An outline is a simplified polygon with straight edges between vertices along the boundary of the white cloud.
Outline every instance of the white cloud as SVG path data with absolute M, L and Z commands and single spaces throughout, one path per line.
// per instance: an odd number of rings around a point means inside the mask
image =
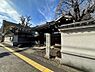
M 4 13 L 8 15 L 7 16 L 5 15 L 0 15 L 0 24 L 3 19 L 8 20 L 10 21 L 11 19 L 17 22 L 19 21 L 20 14 L 10 5 L 8 1 L 9 1 L 11 0 L 6 1 L 8 0 L 0 0 L 0 13 Z M 8 18 L 8 16 L 9 16 L 9 17 Z
M 40 5 L 40 7 L 38 7 L 38 12 L 44 17 L 47 22 L 49 22 L 53 20 L 54 14 L 52 6 L 53 7 L 54 0 L 45 0 L 45 4 L 44 5 Z
M 6 19 L 7 20 L 9 20 L 8 17 L 4 16 L 1 16 L 0 14 L 0 28 L 2 25 L 2 21 Z
M 46 6 L 44 7 L 42 8 L 44 9 L 38 9 L 39 13 L 44 17 L 47 22 L 53 21 L 52 20 L 52 15 L 49 9 L 46 9 L 49 7 Z
M 39 13 L 45 18 L 46 22 L 48 19 L 44 12 L 40 9 L 38 9 Z

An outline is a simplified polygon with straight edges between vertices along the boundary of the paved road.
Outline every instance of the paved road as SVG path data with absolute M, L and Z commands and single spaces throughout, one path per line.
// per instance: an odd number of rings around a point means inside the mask
M 31 51 L 30 47 L 27 51 L 27 49 L 20 48 L 19 50 L 19 48 L 15 48 L 11 46 L 7 46 L 7 48 L 5 44 L 4 46 L 1 44 L 0 45 L 4 47 L 4 48 L 0 47 L 0 72 L 40 72 L 40 71 L 36 69 L 40 69 L 42 71 L 46 71 L 47 72 L 51 70 L 53 70 L 55 72 L 81 72 L 79 71 L 66 66 L 62 66 L 62 69 L 59 64 L 56 63 L 56 64 L 50 60 L 44 59 L 44 58 L 39 56 L 35 54 L 33 54 L 34 50 L 32 49 Z M 48 71 L 46 70 L 49 69 Z M 35 63 L 36 61 L 36 65 Z M 7 51 L 8 50 L 10 51 Z M 13 55 L 14 54 L 16 55 Z M 28 65 L 29 64 L 31 65 Z
M 0 47 L 0 72 L 40 72 L 38 70 L 24 62 L 24 61 L 20 59 L 8 51 L 6 50 L 2 47 Z

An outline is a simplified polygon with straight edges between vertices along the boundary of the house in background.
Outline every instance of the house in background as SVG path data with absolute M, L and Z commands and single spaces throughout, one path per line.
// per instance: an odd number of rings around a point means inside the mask
M 10 41 L 13 43 L 13 46 L 24 45 L 28 45 L 32 44 L 32 32 L 30 27 L 25 27 L 19 24 L 14 23 L 4 20 L 3 21 L 2 30 L 3 38 L 2 36 L 2 41 Z M 10 39 L 11 40 L 9 40 L 9 39 Z

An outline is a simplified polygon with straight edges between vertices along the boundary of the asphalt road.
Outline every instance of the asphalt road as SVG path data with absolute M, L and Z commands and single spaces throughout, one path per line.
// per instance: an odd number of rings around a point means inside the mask
M 2 47 L 0 47 L 0 72 L 40 72 L 40 71 L 26 63 L 25 62 L 14 55 L 13 54 Z
M 35 52 L 32 48 L 32 51 L 29 47 L 29 50 L 28 48 L 22 49 L 24 48 L 15 48 L 11 46 L 4 45 L 3 47 L 0 47 L 0 72 L 41 72 L 39 71 L 46 72 L 51 72 L 50 70 L 54 71 L 55 72 L 82 72 L 75 69 L 65 66 L 62 65 L 62 67 L 58 64 L 50 60 L 48 60 L 44 58 L 39 56 L 40 55 L 32 54 Z M 3 45 L 1 44 L 0 44 L 1 46 Z M 49 69 L 48 71 L 46 70 Z M 36 61 L 36 65 L 35 63 Z

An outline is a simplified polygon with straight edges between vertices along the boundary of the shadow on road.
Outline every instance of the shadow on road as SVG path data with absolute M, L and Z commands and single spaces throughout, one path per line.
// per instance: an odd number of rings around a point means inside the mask
M 0 53 L 0 58 L 7 56 L 11 55 L 10 54 L 9 52 L 2 52 L 4 53 Z
M 5 43 L 2 44 L 5 45 L 5 46 L 10 48 L 14 50 L 14 52 L 21 52 L 26 50 L 30 48 L 28 48 L 22 47 L 21 49 L 23 50 L 19 50 L 19 47 L 15 47 Z M 2 47 L 1 45 L 0 47 Z M 1 56 L 0 55 L 0 57 L 1 57 Z
M 17 50 L 14 52 L 21 52 L 27 50 L 28 48 L 27 49 Z

